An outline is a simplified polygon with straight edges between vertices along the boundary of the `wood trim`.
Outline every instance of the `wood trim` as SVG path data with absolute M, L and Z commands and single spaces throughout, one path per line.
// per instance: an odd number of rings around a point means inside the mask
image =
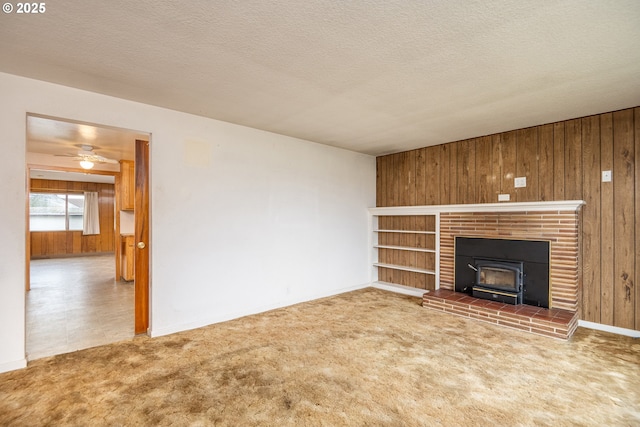
M 601 242 L 600 247 L 601 260 L 608 260 L 600 263 L 600 286 L 601 290 L 600 301 L 600 322 L 604 324 L 613 325 L 614 319 L 614 267 L 613 263 L 614 253 L 614 200 L 613 183 L 601 183 L 601 205 L 600 216 Z M 601 166 L 602 170 L 613 171 L 613 117 L 612 113 L 600 115 L 600 134 Z
M 635 186 L 634 190 L 635 198 L 635 269 L 635 329 L 640 330 L 640 256 L 639 257 L 640 250 L 640 181 L 640 107 L 634 108 L 634 126 L 635 148 Z
M 384 207 L 368 208 L 371 215 L 420 215 L 440 213 L 473 212 L 517 212 L 550 211 L 556 210 L 567 211 L 578 211 L 585 202 L 581 200 L 573 200 L 571 201 L 528 202 L 498 203 L 474 204 L 446 205 L 416 206 L 394 207 Z
M 26 192 L 25 197 L 25 263 L 25 290 L 30 292 L 30 271 L 31 249 L 30 217 L 30 188 L 31 184 L 30 175 L 30 169 L 27 165 L 26 171 L 25 182 L 25 188 Z
M 136 140 L 135 155 L 135 249 L 135 280 L 134 284 L 135 290 L 135 334 L 148 333 L 149 323 L 149 255 L 151 247 L 149 228 L 149 142 L 141 140 Z M 139 248 L 138 243 L 144 243 L 145 247 Z
M 89 171 L 85 169 L 79 168 L 75 168 L 59 166 L 44 165 L 36 164 L 28 164 L 28 169 L 30 173 L 30 169 L 56 171 L 73 172 L 86 174 L 99 175 L 109 175 L 114 176 L 119 175 L 120 172 L 116 171 L 105 171 L 93 169 Z
M 115 176 L 114 191 L 115 202 L 114 200 L 115 208 L 115 237 L 115 246 L 114 250 L 115 254 L 115 260 L 114 264 L 116 281 L 119 281 L 121 277 L 121 273 L 122 239 L 121 235 L 120 212 L 121 210 L 120 205 L 121 189 L 120 187 L 121 183 L 120 174 Z

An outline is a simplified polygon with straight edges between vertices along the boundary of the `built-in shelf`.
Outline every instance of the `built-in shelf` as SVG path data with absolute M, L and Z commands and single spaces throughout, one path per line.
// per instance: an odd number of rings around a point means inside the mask
M 384 229 L 381 229 L 377 230 L 373 230 L 374 232 L 381 233 L 395 233 L 416 234 L 425 234 L 434 235 L 437 233 L 434 231 L 424 231 L 404 230 L 392 230 L 388 229 L 382 230 Z
M 403 246 L 383 245 L 374 245 L 374 248 L 381 249 L 389 249 L 400 250 L 418 252 L 422 252 L 435 253 L 435 249 L 424 248 L 412 247 Z
M 435 275 L 436 273 L 435 271 L 421 268 L 404 266 L 391 264 L 381 263 L 376 263 L 372 263 L 376 267 L 386 268 L 396 270 L 406 271 L 419 273 Z
M 378 207 L 368 209 L 369 214 L 371 282 L 412 287 L 418 289 L 434 290 L 439 288 L 440 276 L 440 218 L 442 214 L 478 212 L 495 213 L 518 212 L 538 212 L 550 214 L 562 211 L 577 211 L 585 202 L 580 200 L 531 202 L 510 202 L 478 204 Z
M 370 212 L 371 248 L 372 282 L 405 286 L 422 290 L 429 289 L 437 289 L 439 280 L 439 214 L 411 215 L 403 215 L 401 210 L 394 209 L 393 214 L 377 208 L 372 208 Z

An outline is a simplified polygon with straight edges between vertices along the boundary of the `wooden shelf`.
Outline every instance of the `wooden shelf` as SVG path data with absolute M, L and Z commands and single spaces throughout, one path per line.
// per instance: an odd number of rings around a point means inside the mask
M 421 268 L 414 267 L 410 267 L 398 265 L 381 263 L 372 263 L 376 267 L 386 268 L 390 269 L 406 271 L 420 273 L 435 275 L 436 273 L 435 271 Z
M 383 245 L 374 245 L 374 248 L 381 249 L 388 249 L 401 250 L 408 251 L 421 252 L 436 253 L 435 249 L 422 248 L 414 247 L 401 246 Z
M 395 233 L 416 234 L 425 234 L 434 235 L 437 233 L 434 231 L 424 231 L 404 230 L 394 230 L 380 229 L 378 230 L 373 230 L 374 232 L 383 233 Z
M 373 213 L 370 223 L 371 237 L 371 264 L 373 268 L 373 280 L 381 283 L 391 283 L 397 286 L 405 286 L 418 289 L 437 289 L 439 280 L 439 214 L 413 215 L 395 214 L 404 210 L 396 210 L 392 216 L 385 213 Z

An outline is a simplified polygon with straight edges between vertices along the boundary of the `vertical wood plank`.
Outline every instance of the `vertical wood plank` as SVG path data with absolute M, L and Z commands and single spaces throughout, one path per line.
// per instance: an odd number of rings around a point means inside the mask
M 31 251 L 31 257 L 37 256 L 41 256 L 43 254 L 42 243 L 42 233 L 36 232 L 31 232 L 30 235 L 31 243 L 30 247 Z
M 410 266 L 410 252 L 402 250 L 398 250 L 398 257 L 399 261 L 398 264 L 404 266 Z M 410 217 L 406 216 L 402 216 L 400 219 L 400 229 L 405 231 L 410 229 Z M 409 286 L 410 280 L 411 272 L 405 271 L 400 271 L 401 280 L 401 284 Z M 402 233 L 399 237 L 400 239 L 399 246 L 405 247 L 409 246 L 409 237 L 410 235 L 406 233 Z
M 433 168 L 429 163 L 427 148 L 416 150 L 415 159 L 415 192 L 416 196 L 414 205 L 426 205 L 427 195 L 428 190 L 427 185 L 427 177 L 428 169 Z
M 440 152 L 440 187 L 439 191 L 440 197 L 440 204 L 448 204 L 452 203 L 450 194 L 450 190 L 453 186 L 451 182 L 451 152 L 450 148 L 453 144 L 444 144 L 439 146 Z
M 613 182 L 601 184 L 601 193 L 600 214 L 601 240 L 600 249 L 601 257 L 600 286 L 601 290 L 600 301 L 601 306 L 600 317 L 600 322 L 609 325 L 614 325 L 614 244 L 614 199 Z M 600 146 L 601 166 L 602 170 L 613 171 L 613 113 L 600 114 Z
M 581 151 L 581 119 L 574 119 L 566 122 L 565 127 L 565 173 L 564 177 L 565 193 L 566 200 L 577 200 L 582 199 L 582 185 L 581 162 L 582 158 Z
M 403 276 L 403 272 L 398 270 L 391 271 L 392 283 L 402 284 Z M 393 236 L 392 245 L 395 246 L 401 246 L 404 242 L 403 238 L 403 234 L 399 233 L 393 233 L 392 236 Z M 393 230 L 402 230 L 403 224 L 402 217 L 398 216 L 393 216 Z M 402 265 L 402 258 L 399 250 L 392 250 L 393 255 L 393 259 L 392 264 L 397 265 Z
M 614 236 L 615 241 L 614 252 L 614 272 L 616 281 L 614 287 L 614 326 L 626 328 L 635 328 L 635 293 L 633 280 L 635 279 L 635 264 L 634 253 L 635 237 L 634 202 L 633 198 L 634 186 L 634 152 L 635 144 L 633 134 L 633 110 L 628 110 L 613 112 L 614 163 L 613 174 L 614 202 Z
M 441 195 L 441 178 L 443 174 L 441 158 L 442 150 L 440 146 L 432 146 L 426 148 L 426 158 L 427 164 L 425 180 L 426 180 L 426 184 L 425 205 L 436 205 L 441 204 L 440 193 Z
M 49 255 L 55 254 L 55 234 L 51 232 L 46 234 L 44 237 L 46 237 L 46 241 L 43 241 L 44 245 L 43 245 L 45 249 L 44 254 L 48 256 Z
M 496 134 L 491 136 L 492 161 L 491 165 L 492 171 L 492 175 L 494 182 L 494 187 L 497 194 L 499 194 L 503 193 L 502 184 L 503 168 L 502 143 L 502 134 Z M 492 201 L 498 202 L 496 194 L 496 198 Z
M 514 179 L 516 175 L 516 135 L 515 131 L 502 133 L 500 140 L 500 150 L 502 169 L 502 174 L 500 178 L 500 192 L 502 193 L 511 195 L 511 201 L 515 201 L 515 196 Z
M 456 166 L 457 176 L 457 191 L 456 202 L 461 204 L 476 203 L 475 170 L 475 139 L 469 140 L 461 141 L 456 144 L 457 148 Z
M 539 153 L 538 171 L 539 199 L 541 201 L 549 201 L 553 200 L 553 182 L 554 178 L 553 169 L 553 156 L 554 152 L 553 139 L 553 124 L 549 124 L 538 127 Z
M 378 224 L 377 226 L 379 230 L 387 230 L 391 228 L 390 223 L 391 222 L 388 216 L 378 216 Z M 378 253 L 378 263 L 391 263 L 389 255 L 389 251 L 386 249 L 377 249 Z M 390 282 L 389 276 L 388 269 L 384 268 L 378 268 L 378 280 L 384 282 Z M 378 245 L 389 245 L 389 234 L 380 232 L 378 235 Z
M 565 173 L 565 122 L 559 122 L 554 124 L 554 132 L 553 139 L 554 137 L 553 172 L 554 179 L 553 182 L 553 200 L 565 200 L 565 185 L 564 181 Z
M 416 206 L 416 194 L 417 190 L 416 183 L 416 160 L 417 150 L 412 150 L 406 153 L 406 162 L 405 167 L 406 175 L 405 180 L 406 178 L 407 197 L 405 202 L 407 206 Z
M 516 177 L 526 177 L 526 187 L 516 189 L 516 201 L 519 202 L 533 201 L 538 200 L 538 147 L 537 128 L 527 128 L 516 131 Z
M 407 285 L 410 286 L 420 288 L 425 285 L 421 284 L 420 277 L 422 275 L 414 272 L 409 272 L 408 280 Z M 412 251 L 404 251 L 407 255 L 406 259 L 407 261 L 407 265 L 412 267 L 416 267 L 417 258 L 416 256 L 416 252 Z M 407 230 L 417 230 L 417 216 L 408 216 L 407 219 Z M 416 234 L 406 234 L 406 246 L 411 247 L 416 247 Z
M 392 206 L 403 206 L 406 198 L 404 185 L 404 166 L 405 168 L 404 159 L 404 153 L 398 153 L 393 155 L 394 169 L 394 191 L 392 197 L 393 202 Z
M 398 183 L 396 175 L 395 176 L 396 168 L 395 162 L 396 156 L 394 155 L 388 155 L 386 161 L 386 165 L 387 171 L 386 175 L 388 180 L 386 190 L 386 200 L 387 202 L 385 206 L 391 207 L 392 206 L 396 206 L 395 201 L 395 196 L 397 188 Z
M 401 152 L 399 156 L 401 164 L 401 178 L 398 196 L 399 202 L 397 203 L 401 206 L 408 206 L 410 198 L 411 191 L 410 190 L 411 182 L 410 175 L 411 177 L 410 168 L 410 152 Z
M 387 181 L 386 172 L 387 170 L 384 163 L 386 158 L 385 156 L 381 156 L 376 158 L 376 207 L 386 206 L 386 187 Z
M 586 203 L 582 209 L 582 236 L 583 240 L 582 251 L 583 282 L 582 303 L 582 319 L 593 322 L 600 322 L 600 303 L 601 291 L 600 274 L 601 268 L 600 263 L 601 259 L 600 248 L 601 237 L 600 230 L 600 202 L 601 198 L 600 189 L 600 127 L 599 116 L 592 116 L 583 119 L 581 124 L 582 134 L 582 162 L 584 199 Z
M 477 138 L 475 146 L 475 165 L 477 192 L 476 203 L 491 203 L 497 201 L 497 194 L 494 189 L 494 180 L 492 170 L 492 138 L 488 136 Z

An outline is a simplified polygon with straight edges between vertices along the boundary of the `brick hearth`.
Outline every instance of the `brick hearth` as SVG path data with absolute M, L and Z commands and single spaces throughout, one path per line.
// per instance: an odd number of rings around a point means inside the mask
M 578 319 L 578 312 L 554 308 L 548 309 L 527 305 L 511 305 L 472 297 L 468 295 L 443 289 L 426 292 L 423 297 L 423 306 L 460 316 L 480 320 L 486 322 L 532 333 L 562 339 L 569 339 L 577 327 Z

